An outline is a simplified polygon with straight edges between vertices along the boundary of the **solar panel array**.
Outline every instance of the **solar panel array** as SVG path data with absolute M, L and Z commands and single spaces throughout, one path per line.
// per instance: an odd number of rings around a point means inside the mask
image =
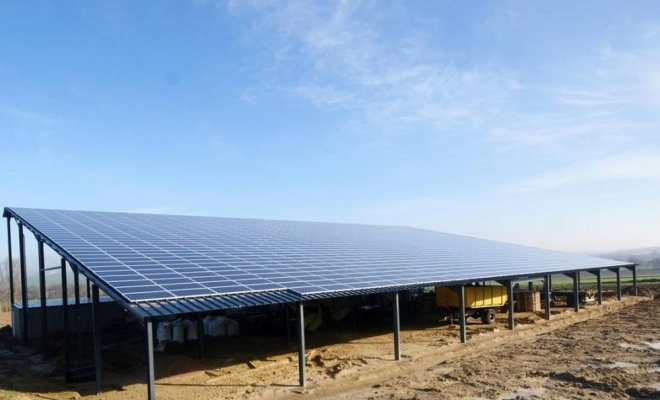
M 350 290 L 440 283 L 553 272 L 630 265 L 616 261 L 514 245 L 413 228 L 364 225 L 185 216 L 12 208 L 7 209 L 69 254 L 100 280 L 130 302 L 283 290 L 291 290 L 302 295 Z

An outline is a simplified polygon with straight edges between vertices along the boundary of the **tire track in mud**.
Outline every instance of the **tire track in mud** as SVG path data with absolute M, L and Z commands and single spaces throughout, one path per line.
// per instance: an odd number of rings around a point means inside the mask
M 279 396 L 271 397 L 279 399 L 291 398 L 292 393 L 304 394 L 305 399 L 344 399 L 370 397 L 367 393 L 370 389 L 383 387 L 384 383 L 391 382 L 395 380 L 406 380 L 409 375 L 419 371 L 432 371 L 437 368 L 441 374 L 443 365 L 454 359 L 489 352 L 504 344 L 509 344 L 567 328 L 577 323 L 620 311 L 645 301 L 652 300 L 648 297 L 625 297 L 620 301 L 609 301 L 600 306 L 592 306 L 582 310 L 578 313 L 569 312 L 554 316 L 550 321 L 540 320 L 533 324 L 523 325 L 518 325 L 514 331 L 503 330 L 472 335 L 465 344 L 457 343 L 431 348 L 426 354 L 415 357 L 405 357 L 405 342 L 401 344 L 404 357 L 402 361 L 389 363 L 378 367 L 359 376 L 354 381 L 347 381 L 346 377 L 340 377 L 336 380 L 330 379 L 325 379 L 303 390 L 295 389 Z M 436 387 L 418 389 L 424 397 L 438 395 Z M 391 398 L 400 398 L 394 393 L 390 393 Z

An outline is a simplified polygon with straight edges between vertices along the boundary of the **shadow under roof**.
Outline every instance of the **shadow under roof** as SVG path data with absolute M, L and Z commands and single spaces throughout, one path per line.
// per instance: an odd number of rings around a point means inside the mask
M 324 297 L 337 297 L 369 291 L 393 291 L 399 289 L 497 279 L 509 279 L 575 271 L 630 266 L 635 264 L 587 256 L 553 251 L 407 227 L 209 217 L 14 208 L 5 208 L 4 216 L 20 222 L 117 301 L 136 307 L 158 305 L 168 308 L 199 310 L 198 303 L 211 302 L 206 310 L 227 308 L 231 305 L 272 304 Z M 166 312 L 161 309 L 160 314 L 173 314 L 178 312 Z

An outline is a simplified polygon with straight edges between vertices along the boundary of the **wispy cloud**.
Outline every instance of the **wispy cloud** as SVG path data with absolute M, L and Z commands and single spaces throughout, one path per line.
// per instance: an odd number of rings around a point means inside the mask
M 491 128 L 489 141 L 496 144 L 511 146 L 534 147 L 541 147 L 551 151 L 563 149 L 568 145 L 574 145 L 581 144 L 580 148 L 586 145 L 596 148 L 603 146 L 607 148 L 631 142 L 635 133 L 642 129 L 648 129 L 646 125 L 633 122 L 621 122 L 614 120 L 604 113 L 589 113 L 580 115 L 539 114 L 521 115 L 501 127 Z
M 647 40 L 657 38 L 655 37 L 660 37 L 660 26 L 659 22 L 654 24 L 645 24 L 643 27 L 643 38 Z
M 64 121 L 60 118 L 50 115 L 18 107 L 12 105 L 0 104 L 0 125 L 3 127 L 0 130 L 0 137 L 11 138 L 16 138 L 22 140 L 43 140 L 48 139 L 56 135 L 56 134 L 63 125 Z
M 599 148 L 607 152 L 615 150 L 622 144 L 641 145 L 638 139 L 657 134 L 660 129 L 660 81 L 660 43 L 648 43 L 643 47 L 618 50 L 608 44 L 592 58 L 585 57 L 583 68 L 571 70 L 560 85 L 555 86 L 541 85 L 537 82 L 527 82 L 524 95 L 534 99 L 532 108 L 518 100 L 512 102 L 507 116 L 488 125 L 489 141 L 499 145 L 535 147 L 549 147 L 553 151 L 561 150 L 569 152 Z M 657 109 L 657 114 L 646 112 L 653 108 Z
M 587 55 L 553 87 L 533 76 L 518 76 L 503 63 L 490 63 L 487 57 L 458 57 L 443 46 L 442 39 L 426 36 L 423 29 L 404 28 L 391 35 L 392 22 L 406 19 L 406 3 L 384 4 L 368 0 L 328 2 L 286 2 L 268 1 L 226 2 L 234 13 L 248 12 L 252 17 L 251 32 L 257 38 L 268 32 L 270 59 L 264 68 L 273 71 L 280 90 L 305 99 L 319 108 L 348 111 L 346 125 L 374 131 L 453 133 L 457 132 L 500 145 L 546 146 L 550 143 L 559 146 L 574 146 L 574 139 L 597 138 L 615 145 L 628 139 L 629 132 L 642 122 L 619 117 L 619 109 L 656 101 L 660 105 L 660 74 L 656 25 L 649 25 L 637 32 L 644 44 L 623 51 L 608 43 L 602 48 Z M 248 87 L 248 99 L 253 102 L 258 91 Z
M 512 77 L 479 64 L 461 65 L 437 46 L 430 45 L 427 38 L 414 29 L 408 29 L 399 36 L 393 37 L 388 31 L 393 6 L 383 7 L 383 3 L 371 1 L 309 2 L 273 2 L 251 3 L 252 10 L 256 11 L 262 26 L 275 30 L 280 39 L 278 48 L 272 51 L 274 65 L 278 66 L 280 72 L 292 69 L 297 75 L 288 82 L 286 90 L 309 101 L 318 107 L 339 109 L 351 112 L 352 118 L 382 130 L 408 128 L 423 124 L 440 131 L 459 126 L 473 126 L 497 111 L 498 105 L 508 92 L 521 87 Z M 233 8 L 242 6 L 231 2 Z
M 4 115 L 7 117 L 13 118 L 19 120 L 31 122 L 36 123 L 43 125 L 52 125 L 57 124 L 58 120 L 50 116 L 31 111 L 10 106 L 0 105 L 0 115 Z
M 505 189 L 506 192 L 517 193 L 552 190 L 563 187 L 597 181 L 636 180 L 660 181 L 660 151 L 652 152 L 645 152 L 621 154 L 577 164 L 542 174 L 538 176 L 508 185 Z
M 633 90 L 629 88 L 625 88 L 616 93 L 592 90 L 578 89 L 558 89 L 557 92 L 556 100 L 563 104 L 575 106 L 598 107 L 613 105 L 630 104 L 636 101 Z

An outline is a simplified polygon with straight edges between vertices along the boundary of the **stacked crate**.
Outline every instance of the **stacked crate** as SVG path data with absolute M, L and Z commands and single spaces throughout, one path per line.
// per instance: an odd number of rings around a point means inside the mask
M 515 311 L 520 312 L 536 312 L 542 310 L 541 297 L 539 291 L 518 291 L 514 293 L 515 307 Z

